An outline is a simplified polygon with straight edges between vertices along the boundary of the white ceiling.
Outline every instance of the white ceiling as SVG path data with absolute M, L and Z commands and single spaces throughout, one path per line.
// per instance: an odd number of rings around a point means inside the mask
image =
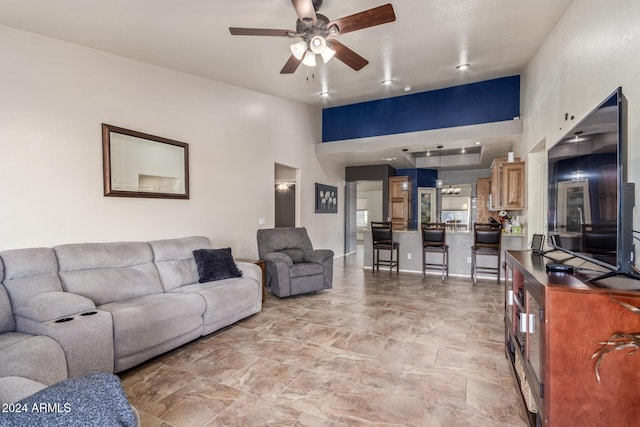
M 391 0 L 397 17 L 394 22 L 338 36 L 338 40 L 368 60 L 369 64 L 357 73 L 335 58 L 327 64 L 320 63 L 313 71 L 301 65 L 294 74 L 284 75 L 279 73 L 290 54 L 291 39 L 285 37 L 231 36 L 229 26 L 295 30 L 296 14 L 290 0 L 191 0 L 185 2 L 167 0 L 0 0 L 0 24 L 37 33 L 188 73 L 296 101 L 328 107 L 401 95 L 519 74 L 573 0 Z M 384 4 L 389 0 L 325 0 L 319 12 L 334 20 Z M 455 67 L 462 63 L 470 63 L 470 69 L 460 72 Z M 387 79 L 393 80 L 389 86 L 380 83 Z M 322 91 L 328 91 L 329 97 L 320 97 Z

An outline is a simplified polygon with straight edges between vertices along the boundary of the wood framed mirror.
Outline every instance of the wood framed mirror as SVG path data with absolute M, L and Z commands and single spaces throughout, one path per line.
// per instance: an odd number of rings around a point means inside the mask
M 189 165 L 188 144 L 186 143 L 106 124 L 102 124 L 104 196 L 123 197 L 189 199 Z

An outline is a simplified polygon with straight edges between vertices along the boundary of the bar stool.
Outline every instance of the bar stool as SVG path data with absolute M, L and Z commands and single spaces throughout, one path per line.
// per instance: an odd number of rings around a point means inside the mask
M 497 223 L 474 223 L 474 244 L 471 248 L 472 261 L 471 268 L 471 274 L 474 286 L 477 282 L 477 275 L 478 271 L 496 274 L 498 285 L 500 282 L 500 269 L 501 247 L 501 237 L 502 233 L 501 224 Z M 496 267 L 487 267 L 477 266 L 477 255 L 488 256 L 497 256 L 497 262 Z
M 373 222 L 372 220 L 371 224 L 373 253 L 372 272 L 379 271 L 380 265 L 389 266 L 391 272 L 394 266 L 396 267 L 396 272 L 399 273 L 399 243 L 393 241 L 393 237 L 392 222 Z M 386 259 L 380 259 L 379 250 L 385 250 L 390 252 L 390 258 Z M 394 250 L 396 253 L 395 261 L 393 256 Z
M 425 277 L 426 269 L 432 269 L 441 270 L 442 276 L 442 281 L 448 274 L 449 247 L 446 243 L 446 225 L 443 223 L 422 223 L 421 227 L 422 235 L 422 276 Z M 433 253 L 438 253 L 442 254 L 442 263 L 437 263 L 433 262 L 429 263 L 426 260 L 426 255 L 428 252 Z

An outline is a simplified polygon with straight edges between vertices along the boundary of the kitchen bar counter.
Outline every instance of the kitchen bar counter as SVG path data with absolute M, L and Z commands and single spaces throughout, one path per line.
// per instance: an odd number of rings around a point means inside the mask
M 471 277 L 471 247 L 473 243 L 473 233 L 467 230 L 446 230 L 446 241 L 449 246 L 449 276 Z M 393 231 L 394 241 L 399 242 L 399 267 L 401 271 L 422 274 L 421 234 L 419 230 Z M 519 235 L 503 233 L 502 238 L 502 253 L 501 262 L 504 262 L 504 250 L 527 249 L 526 237 L 523 233 Z M 371 232 L 364 232 L 364 269 L 371 269 L 372 263 L 372 247 Z M 478 256 L 478 266 L 495 266 L 495 257 Z M 441 258 L 440 254 L 427 253 L 428 261 L 440 262 Z M 483 278 L 495 278 L 495 276 L 480 273 L 478 277 Z M 427 274 L 440 275 L 437 270 L 427 270 Z M 388 252 L 381 250 L 381 256 L 385 258 L 389 256 Z M 389 267 L 380 267 L 381 272 Z

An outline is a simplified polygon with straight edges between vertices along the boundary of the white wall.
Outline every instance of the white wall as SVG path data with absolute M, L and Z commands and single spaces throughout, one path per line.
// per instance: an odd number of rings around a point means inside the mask
M 330 163 L 318 161 L 314 153 L 315 143 L 321 140 L 320 109 L 139 62 L 0 25 L 0 80 L 2 84 L 0 105 L 0 249 L 45 246 L 75 242 L 160 239 L 192 235 L 207 235 L 215 246 L 231 246 L 235 256 L 253 257 L 257 256 L 256 237 L 259 217 L 266 217 L 268 228 L 274 224 L 274 162 L 301 169 L 301 224 L 307 227 L 315 247 L 332 248 L 338 256 L 343 253 L 343 190 L 340 194 L 339 215 L 315 215 L 314 210 L 314 182 L 338 186 L 344 178 L 344 170 Z M 189 143 L 191 200 L 165 200 L 104 197 L 102 183 L 101 122 Z
M 357 195 L 358 199 L 367 199 L 367 206 L 368 216 L 369 222 L 374 221 L 383 221 L 383 194 L 382 190 L 373 190 L 369 191 L 358 191 Z
M 547 149 L 557 141 L 575 124 L 620 86 L 628 102 L 628 181 L 636 183 L 636 199 L 639 204 L 640 175 L 640 55 L 640 0 L 575 0 L 523 73 L 521 80 L 521 98 L 524 133 L 523 143 L 526 152 L 536 151 L 538 144 L 546 142 Z M 544 223 L 545 208 L 540 201 L 547 193 L 540 191 L 540 166 L 537 161 L 537 167 L 528 168 L 528 213 L 532 227 L 528 233 L 541 233 L 540 225 Z M 640 220 L 637 207 L 634 211 L 634 229 L 640 228 Z M 565 113 L 576 116 L 574 120 L 564 121 Z

